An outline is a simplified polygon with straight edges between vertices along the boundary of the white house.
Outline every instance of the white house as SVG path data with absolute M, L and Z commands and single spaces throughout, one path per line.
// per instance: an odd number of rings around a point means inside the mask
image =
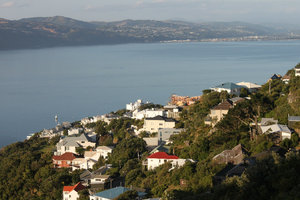
M 68 130 L 68 134 L 69 136 L 74 135 L 75 135 L 79 134 L 83 132 L 83 128 L 72 128 Z
M 166 105 L 165 107 L 164 105 L 165 112 L 166 110 L 167 116 L 168 118 L 179 119 L 180 117 L 180 113 L 182 112 L 183 108 L 175 105 Z
M 145 118 L 144 123 L 143 129 L 141 130 L 146 131 L 151 133 L 155 132 L 159 132 L 157 131 L 161 128 L 174 128 L 175 126 L 175 120 L 173 119 L 160 116 L 157 116 L 153 118 Z
M 261 130 L 263 134 L 273 134 L 277 133 L 280 134 L 280 140 L 283 140 L 287 138 L 287 139 L 291 139 L 291 132 L 289 128 L 285 125 L 278 124 L 274 124 L 272 125 L 264 126 L 260 126 Z
M 247 88 L 250 93 L 255 92 L 261 88 L 261 85 L 255 84 L 256 83 L 246 82 L 240 82 L 235 84 L 246 88 Z
M 55 153 L 56 155 L 60 155 L 65 153 L 66 152 L 71 152 L 76 154 L 76 148 L 81 147 L 86 148 L 90 146 L 91 147 L 95 147 L 96 143 L 91 141 L 91 139 L 87 136 L 84 134 L 79 135 L 81 136 L 75 137 L 66 137 L 62 139 L 57 143 L 56 148 L 57 146 L 57 150 Z
M 220 85 L 210 88 L 210 89 L 214 91 L 219 92 L 225 91 L 229 93 L 227 94 L 233 94 L 239 96 L 242 88 L 246 88 L 243 86 L 241 86 L 231 82 L 226 82 L 228 83 L 224 83 Z
M 300 76 L 300 64 L 299 64 L 294 68 L 295 72 L 295 76 Z
M 163 152 L 156 152 L 158 153 L 154 153 L 147 157 L 147 169 L 150 170 L 154 169 L 159 166 L 164 164 L 165 163 L 169 162 L 173 165 L 172 166 L 171 170 L 172 169 L 176 167 L 180 167 L 184 165 L 186 161 L 186 159 L 181 159 L 178 157 L 174 155 L 168 155 L 167 153 Z M 190 161 L 194 162 L 191 160 L 190 160 Z
M 108 182 L 110 177 L 110 175 L 93 174 L 92 174 L 91 176 L 90 183 L 91 184 L 104 184 Z
M 140 99 L 139 98 L 136 102 L 132 103 L 126 104 L 126 110 L 133 111 L 137 109 L 142 105 L 144 104 L 142 100 Z
M 88 158 L 77 158 L 72 161 L 72 170 L 81 169 L 92 169 L 94 165 L 95 164 L 96 164 L 98 160 L 96 160 Z
M 98 146 L 96 149 L 96 150 L 99 154 L 101 156 L 106 159 L 108 158 L 108 155 L 112 153 L 113 149 L 112 147 L 104 146 Z
M 64 186 L 63 191 L 63 200 L 78 200 L 79 198 L 79 194 L 77 193 L 81 190 L 85 189 L 85 185 L 84 187 L 79 181 L 76 185 L 72 186 Z
M 98 116 L 88 117 L 86 117 L 82 119 L 81 120 L 81 124 L 84 125 L 91 123 L 95 123 L 103 119 L 102 118 L 100 115 L 96 115 Z
M 139 111 L 138 109 L 134 111 L 133 110 L 132 117 L 132 118 L 137 119 L 152 118 L 158 116 L 166 116 L 167 114 L 165 110 L 161 109 L 157 109 L 151 108 L 153 109 L 148 109 Z

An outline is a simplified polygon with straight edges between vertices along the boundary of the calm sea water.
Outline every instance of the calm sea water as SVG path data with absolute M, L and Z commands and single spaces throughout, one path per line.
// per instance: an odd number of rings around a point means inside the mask
M 165 104 L 173 93 L 180 95 L 200 95 L 202 90 L 216 85 L 220 83 L 229 81 L 233 82 L 248 81 L 261 84 L 265 82 L 272 74 L 277 73 L 283 74 L 288 70 L 300 62 L 300 41 L 278 41 L 274 42 L 235 42 L 201 43 L 144 44 L 135 44 L 108 46 L 98 46 L 59 48 L 32 50 L 0 51 L 0 147 L 18 140 L 24 140 L 28 134 L 55 126 L 54 119 L 55 114 L 59 115 L 60 121 L 75 121 L 87 116 L 97 115 L 124 108 L 126 103 L 133 101 L 139 98 L 157 103 Z

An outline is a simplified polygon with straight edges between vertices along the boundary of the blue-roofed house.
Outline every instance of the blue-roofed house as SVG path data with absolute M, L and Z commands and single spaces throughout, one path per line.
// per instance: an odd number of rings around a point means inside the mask
M 114 199 L 125 192 L 131 190 L 130 188 L 122 187 L 118 187 L 114 188 L 97 193 L 93 195 L 90 195 L 90 200 L 112 200 Z M 147 194 L 143 192 L 142 192 L 138 192 L 138 199 L 143 199 L 141 198 Z
M 226 82 L 228 83 L 224 83 L 211 88 L 210 88 L 211 90 L 219 92 L 226 91 L 230 94 L 233 94 L 239 96 L 242 88 L 246 88 L 244 87 L 231 82 Z

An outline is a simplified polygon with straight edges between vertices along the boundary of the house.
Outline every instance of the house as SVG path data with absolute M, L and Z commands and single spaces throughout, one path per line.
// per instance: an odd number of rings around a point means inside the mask
M 121 187 L 118 187 L 114 188 L 97 193 L 93 195 L 90 195 L 90 200 L 112 200 L 116 198 L 125 192 L 131 190 L 130 188 Z M 147 194 L 143 192 L 138 192 L 138 199 L 141 199 Z
M 221 103 L 214 107 L 210 110 L 210 114 L 206 117 L 205 122 L 206 125 L 210 125 L 214 127 L 219 121 L 223 119 L 224 116 L 228 113 L 229 109 L 233 108 L 234 105 L 233 105 L 232 101 L 228 100 L 226 100 L 222 102 Z
M 172 164 L 172 168 L 170 170 L 175 168 L 176 167 L 180 167 L 184 165 L 187 159 L 181 159 L 178 157 L 174 155 L 168 155 L 167 153 L 163 152 L 156 152 L 158 153 L 154 153 L 147 157 L 147 161 L 143 163 L 145 164 L 143 165 L 147 165 L 147 169 L 150 170 L 154 169 L 159 166 L 164 164 L 165 163 L 169 162 Z M 189 160 L 193 162 L 195 161 Z
M 243 86 L 241 86 L 231 82 L 226 82 L 228 83 L 224 83 L 220 85 L 216 86 L 212 88 L 209 88 L 214 91 L 219 92 L 225 91 L 229 93 L 227 94 L 233 94 L 239 96 L 242 88 L 246 88 Z
M 300 116 L 288 116 L 288 127 L 292 129 L 297 133 L 300 134 Z
M 291 77 L 290 76 L 286 74 L 286 75 L 283 76 L 281 80 L 286 84 L 288 84 L 290 80 Z
M 96 149 L 96 150 L 99 154 L 101 156 L 106 159 L 108 158 L 109 154 L 111 154 L 113 150 L 113 147 L 103 146 L 98 146 Z
M 84 154 L 84 158 L 87 159 L 92 159 L 98 161 L 101 155 L 100 152 L 96 151 L 89 150 L 91 151 L 85 151 Z
M 97 163 L 100 157 L 101 156 L 106 159 L 107 159 L 109 154 L 112 152 L 112 148 L 111 147 L 101 146 L 99 147 L 97 147 L 96 151 L 92 151 L 92 150 L 84 152 L 84 158 L 77 158 L 73 160 L 72 165 L 72 170 L 81 169 L 92 169 L 94 165 L 95 164 Z
M 295 76 L 300 76 L 300 65 L 299 64 L 294 68 L 295 72 Z
M 291 139 L 291 132 L 289 128 L 285 125 L 277 124 L 272 124 L 274 125 L 260 126 L 260 130 L 262 134 L 266 134 L 270 136 L 274 142 L 278 143 L 285 139 Z
M 101 116 L 101 120 L 107 123 L 108 124 L 110 124 L 111 121 L 115 119 L 119 119 L 120 117 L 121 116 L 111 113 L 107 114 Z
M 84 187 L 79 181 L 76 185 L 72 186 L 64 186 L 63 189 L 63 200 L 77 200 L 79 199 L 79 195 L 78 192 L 84 189 L 85 189 L 85 185 Z
M 137 119 L 152 118 L 158 116 L 166 116 L 166 114 L 165 110 L 161 109 L 157 109 L 151 108 L 153 109 L 147 109 L 139 111 L 138 109 L 134 111 L 133 110 L 132 117 L 132 118 Z
M 55 153 L 56 155 L 60 155 L 65 153 L 66 152 L 76 153 L 76 148 L 80 147 L 84 148 L 91 147 L 95 147 L 96 143 L 91 140 L 93 139 L 89 138 L 86 134 L 82 134 L 79 136 L 72 136 L 66 137 L 62 139 L 57 143 L 56 148 L 57 146 L 57 150 Z
M 71 123 L 66 121 L 67 122 L 62 122 L 61 126 L 65 129 L 71 128 L 72 126 L 72 124 Z
M 250 93 L 255 92 L 257 92 L 261 87 L 262 86 L 254 83 L 248 82 L 240 82 L 235 84 L 243 87 L 247 89 Z
M 163 107 L 165 108 L 163 109 L 167 112 L 167 116 L 168 118 L 179 119 L 180 117 L 180 113 L 182 112 L 183 108 L 175 105 L 167 105 Z
M 230 163 L 236 165 L 237 165 L 243 162 L 244 159 L 247 154 L 247 152 L 240 143 L 239 145 L 235 146 L 233 149 L 229 150 L 225 150 L 219 154 L 218 154 L 212 158 L 213 162 L 217 164 L 226 164 Z
M 109 182 L 110 175 L 95 174 L 91 174 L 91 179 L 89 180 L 91 180 L 90 184 L 92 185 L 99 184 L 104 184 Z
M 235 106 L 239 103 L 245 101 L 245 98 L 239 97 L 235 97 L 228 100 L 234 105 L 232 106 Z
M 175 120 L 173 119 L 160 116 L 157 116 L 153 118 L 145 118 L 144 123 L 144 125 L 143 130 L 151 133 L 156 132 L 161 128 L 174 128 L 175 126 Z
M 169 143 L 169 140 L 172 135 L 175 135 L 180 133 L 184 130 L 183 129 L 171 128 L 162 128 L 158 130 L 158 134 L 159 142 L 162 143 L 162 142 Z
M 63 154 L 58 156 L 56 155 L 55 155 L 52 157 L 54 168 L 71 168 L 72 166 L 72 164 L 73 160 L 77 158 L 73 153 L 67 152 Z
M 85 170 L 84 172 L 80 174 L 80 179 L 83 185 L 87 186 L 93 184 L 97 182 L 96 180 L 94 181 L 91 180 L 98 175 L 104 175 L 107 171 L 107 170 L 111 168 L 111 165 L 106 165 L 99 168 L 100 169 L 95 170 L 92 172 L 88 171 L 90 170 Z M 103 176 L 102 178 L 102 183 L 103 181 Z
M 63 135 L 63 129 L 60 129 L 56 127 L 56 128 L 49 129 L 45 129 L 41 132 L 40 137 L 43 138 L 47 138 L 51 139 L 52 138 L 59 135 L 59 136 Z
M 68 134 L 69 136 L 73 135 L 77 135 L 83 132 L 83 128 L 72 128 L 68 130 Z
M 273 74 L 268 81 L 277 80 L 281 79 L 282 78 L 280 74 Z
M 72 161 L 72 170 L 81 169 L 92 169 L 95 164 L 96 164 L 98 160 L 96 160 L 89 158 L 77 158 Z
M 231 165 L 233 164 L 228 165 L 214 176 L 213 179 L 213 185 L 217 185 L 222 183 L 227 177 L 240 176 L 241 176 L 249 165 L 250 164 L 245 163 L 241 163 L 237 165 Z
M 84 126 L 90 123 L 95 123 L 103 119 L 102 118 L 100 115 L 96 115 L 98 116 L 88 117 L 81 119 L 81 121 L 80 121 L 83 126 Z
M 126 104 L 126 110 L 133 111 L 137 109 L 142 105 L 144 105 L 143 101 L 140 99 L 139 98 L 136 102 L 132 103 Z M 148 101 L 147 103 L 149 103 Z

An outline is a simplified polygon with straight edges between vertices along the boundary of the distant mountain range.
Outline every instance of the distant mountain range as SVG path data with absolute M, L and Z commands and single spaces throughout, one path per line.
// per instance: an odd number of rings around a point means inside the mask
M 192 41 L 197 41 L 213 39 L 236 38 L 256 36 L 282 37 L 286 37 L 291 35 L 289 31 L 281 28 L 277 28 L 253 24 L 241 22 L 222 22 L 200 23 L 194 23 L 179 21 L 130 20 L 111 22 L 86 22 L 60 16 L 46 17 L 30 18 L 15 20 L 0 19 L 0 50 L 31 48 L 38 48 L 64 46 L 93 45 L 124 44 L 125 43 L 146 43 L 189 40 Z

